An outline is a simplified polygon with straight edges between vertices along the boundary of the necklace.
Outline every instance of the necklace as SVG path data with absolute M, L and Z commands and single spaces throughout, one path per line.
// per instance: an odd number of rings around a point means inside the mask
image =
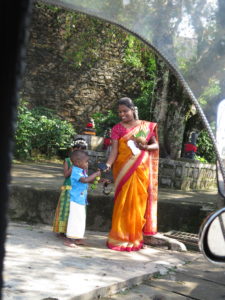
M 123 123 L 121 122 L 122 125 L 126 128 L 132 128 L 138 125 L 140 122 L 139 120 L 135 120 L 134 123 L 132 120 L 132 123 Z

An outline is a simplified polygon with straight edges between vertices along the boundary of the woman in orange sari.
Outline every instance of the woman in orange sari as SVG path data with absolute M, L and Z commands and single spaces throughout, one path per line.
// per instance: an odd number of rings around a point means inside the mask
M 114 205 L 111 230 L 108 237 L 107 246 L 111 249 L 119 251 L 136 251 L 143 248 L 143 235 L 153 235 L 157 233 L 157 211 L 158 177 L 158 162 L 159 152 L 158 148 L 157 125 L 156 123 L 138 120 L 135 113 L 135 106 L 130 98 L 125 97 L 119 100 L 118 105 L 118 110 L 121 121 L 112 128 L 112 149 L 106 163 L 108 170 L 113 166 L 113 174 L 115 186 L 115 201 Z

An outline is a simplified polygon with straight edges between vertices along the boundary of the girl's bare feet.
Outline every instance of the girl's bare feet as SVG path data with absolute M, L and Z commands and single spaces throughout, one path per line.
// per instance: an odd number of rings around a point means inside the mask
M 57 236 L 59 238 L 66 238 L 66 237 L 65 233 L 58 233 Z

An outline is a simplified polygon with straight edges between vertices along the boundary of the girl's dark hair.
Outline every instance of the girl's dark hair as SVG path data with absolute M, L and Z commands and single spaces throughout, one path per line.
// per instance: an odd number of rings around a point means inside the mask
M 135 119 L 139 119 L 138 114 L 138 109 L 134 104 L 132 100 L 128 97 L 124 97 L 118 100 L 118 105 L 124 105 L 128 107 L 129 109 L 133 110 L 134 114 L 134 117 Z

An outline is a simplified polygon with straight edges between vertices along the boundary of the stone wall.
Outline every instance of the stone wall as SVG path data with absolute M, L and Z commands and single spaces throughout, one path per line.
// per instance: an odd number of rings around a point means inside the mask
M 210 164 L 201 163 L 197 161 L 183 158 L 179 160 L 175 160 L 160 158 L 159 163 L 159 187 L 172 189 L 176 189 L 188 191 L 195 190 L 208 190 L 217 189 L 217 184 L 216 165 Z M 85 138 L 89 146 L 88 151 L 90 164 L 89 166 L 91 170 L 95 171 L 99 161 L 105 162 L 108 155 L 109 154 L 103 151 L 102 150 L 103 137 L 93 136 L 78 135 L 75 137 L 80 137 Z
M 210 164 L 200 163 L 196 161 L 186 159 L 180 160 L 174 160 L 164 159 L 160 158 L 159 169 L 159 186 L 166 188 L 173 188 L 183 190 L 207 190 L 216 189 L 217 185 L 216 176 L 216 165 Z
M 94 113 L 99 112 L 103 113 L 112 108 L 113 106 L 120 97 L 127 96 L 133 98 L 137 97 L 140 93 L 141 88 L 139 83 L 140 79 L 144 79 L 144 71 L 130 66 L 124 63 L 124 59 L 126 44 L 126 34 L 114 26 L 103 22 L 101 28 L 92 36 L 92 31 L 89 32 L 88 24 L 88 17 L 83 16 L 80 22 L 76 23 L 76 28 L 73 29 L 73 23 L 68 23 L 69 16 L 69 12 L 65 11 L 55 12 L 41 6 L 36 5 L 33 11 L 29 42 L 27 52 L 25 74 L 21 91 L 21 98 L 25 99 L 33 106 L 44 106 L 56 110 L 58 114 L 67 120 L 73 123 L 79 134 L 82 130 L 90 117 Z M 68 56 L 68 49 L 76 54 L 77 49 L 79 42 L 82 46 L 82 41 L 79 32 L 84 31 L 87 39 L 97 39 L 98 45 L 92 49 L 96 57 L 96 61 L 91 63 L 86 59 L 80 66 L 76 65 L 74 59 Z M 74 30 L 73 41 L 66 37 L 66 26 L 71 28 L 69 30 Z M 107 30 L 115 31 L 114 38 L 107 37 Z M 80 37 L 76 41 L 76 35 Z M 78 13 L 76 19 L 80 18 Z

